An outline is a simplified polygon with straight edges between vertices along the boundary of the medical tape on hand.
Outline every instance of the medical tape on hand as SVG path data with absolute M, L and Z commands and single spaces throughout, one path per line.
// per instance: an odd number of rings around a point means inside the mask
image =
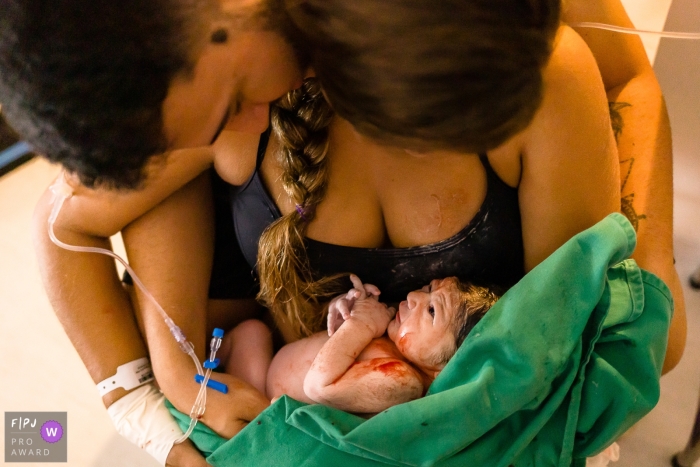
M 147 384 L 116 401 L 107 410 L 119 434 L 146 451 L 164 466 L 168 455 L 175 441 L 184 434 L 164 404 L 165 399 L 161 392 L 152 384 Z
M 130 390 L 154 380 L 154 377 L 150 362 L 146 357 L 118 366 L 116 374 L 102 381 L 96 385 L 100 396 L 102 396 L 120 387 L 126 390 Z

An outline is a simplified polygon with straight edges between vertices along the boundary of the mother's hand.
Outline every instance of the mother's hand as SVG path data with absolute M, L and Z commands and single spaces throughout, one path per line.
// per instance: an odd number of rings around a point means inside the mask
M 270 400 L 251 385 L 236 377 L 223 373 L 212 374 L 212 379 L 228 385 L 228 394 L 223 394 L 216 391 L 209 390 L 207 394 L 207 408 L 201 420 L 206 425 L 222 437 L 228 439 L 233 437 L 239 432 L 259 414 L 270 405 Z
M 188 439 L 182 443 L 173 445 L 166 459 L 166 467 L 208 467 L 210 466 L 202 455 L 192 444 Z

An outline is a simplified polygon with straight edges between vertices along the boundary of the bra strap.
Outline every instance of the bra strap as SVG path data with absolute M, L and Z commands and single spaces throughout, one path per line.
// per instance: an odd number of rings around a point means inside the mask
M 488 157 L 486 153 L 480 153 L 479 158 L 487 173 L 489 180 L 493 179 L 494 177 L 499 180 L 501 180 L 500 179 L 493 169 L 489 161 Z
M 271 133 L 271 128 L 269 127 L 265 132 L 261 134 L 257 151 L 256 162 L 256 171 L 260 169 L 266 152 L 270 137 Z

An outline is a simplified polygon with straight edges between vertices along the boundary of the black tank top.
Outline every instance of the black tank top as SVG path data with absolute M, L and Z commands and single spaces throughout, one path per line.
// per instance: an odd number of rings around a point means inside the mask
M 382 301 L 393 302 L 404 300 L 408 292 L 421 288 L 434 279 L 456 276 L 461 280 L 502 289 L 510 287 L 524 275 L 524 257 L 517 189 L 507 186 L 494 172 L 485 155 L 479 155 L 487 175 L 487 191 L 484 201 L 476 215 L 460 232 L 449 238 L 432 244 L 407 248 L 361 248 L 342 246 L 306 239 L 305 243 L 310 265 L 316 278 L 342 273 L 354 273 L 367 283 L 375 284 L 382 292 Z M 265 154 L 269 138 L 269 131 L 261 136 L 258 150 L 256 171 L 244 185 L 231 189 L 231 205 L 236 235 L 243 254 L 250 266 L 254 268 L 257 260 L 258 242 L 263 230 L 282 215 L 264 186 L 258 171 Z

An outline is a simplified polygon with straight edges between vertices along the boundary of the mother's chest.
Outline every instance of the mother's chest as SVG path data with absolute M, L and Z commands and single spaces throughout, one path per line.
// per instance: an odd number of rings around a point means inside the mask
M 335 163 L 330 167 L 326 194 L 317 208 L 317 218 L 310 224 L 307 234 L 310 238 L 329 243 L 368 248 L 393 246 L 401 248 L 434 243 L 452 236 L 464 228 L 480 209 L 487 191 L 486 174 L 478 159 L 450 163 L 418 164 L 411 160 L 390 164 L 379 164 L 370 168 L 350 164 L 346 167 Z

